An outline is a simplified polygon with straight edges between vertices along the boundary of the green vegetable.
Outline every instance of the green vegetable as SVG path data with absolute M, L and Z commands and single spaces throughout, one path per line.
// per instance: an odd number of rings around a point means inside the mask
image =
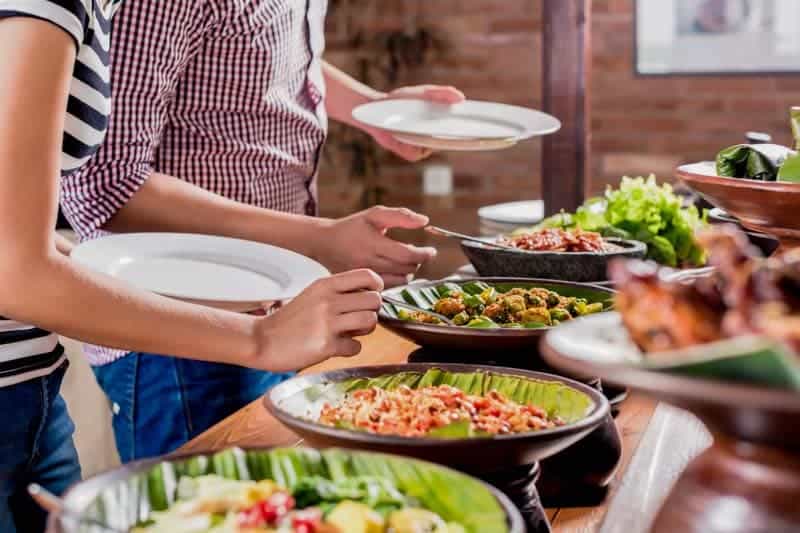
M 705 255 L 695 238 L 696 231 L 706 226 L 705 213 L 701 214 L 694 206 L 683 207 L 681 198 L 675 194 L 669 184 L 658 185 L 654 175 L 646 179 L 642 177 L 633 178 L 623 177 L 618 189 L 608 188 L 603 198 L 590 199 L 577 210 L 568 229 L 579 227 L 584 230 L 598 232 L 606 236 L 619 235 L 644 242 L 648 247 L 647 257 L 669 266 L 700 265 L 705 264 Z
M 482 309 L 484 305 L 484 302 L 480 295 L 468 294 L 464 297 L 463 301 L 466 307 L 471 309 L 480 308 Z
M 470 319 L 469 315 L 466 311 L 462 311 L 453 317 L 452 320 L 455 325 L 465 325 Z
M 739 144 L 724 149 L 719 152 L 716 159 L 716 171 L 719 176 L 750 179 L 762 181 L 775 181 L 777 177 L 779 161 L 770 157 L 760 149 L 760 145 Z
M 468 322 L 466 326 L 472 328 L 481 329 L 485 329 L 496 328 L 500 327 L 499 325 L 489 318 L 484 316 L 480 316 L 480 317 L 473 319 Z
M 434 465 L 409 459 L 365 452 L 354 452 L 332 449 L 321 451 L 302 448 L 276 448 L 260 451 L 228 450 L 217 454 L 161 462 L 149 471 L 115 481 L 101 488 L 86 504 L 82 515 L 108 523 L 139 525 L 152 524 L 152 519 L 163 517 L 152 508 L 161 498 L 174 503 L 178 486 L 209 476 L 219 476 L 233 480 L 255 480 L 272 479 L 293 491 L 295 498 L 321 497 L 320 492 L 337 498 L 346 493 L 360 495 L 361 501 L 385 517 L 398 510 L 399 501 L 406 508 L 422 508 L 437 515 L 449 525 L 454 523 L 464 527 L 446 531 L 474 533 L 508 533 L 508 528 L 504 512 L 496 499 L 483 484 L 463 474 Z M 328 515 L 335 510 L 338 503 L 322 499 L 318 506 Z M 165 531 L 178 532 L 180 524 L 167 524 Z M 219 521 L 213 516 L 208 525 L 212 527 Z M 185 517 L 179 516 L 179 520 L 185 524 Z
M 448 425 L 432 429 L 427 433 L 431 437 L 448 439 L 447 438 L 454 439 L 488 435 L 488 433 L 472 430 L 471 420 L 459 420 Z
M 785 161 L 778 172 L 778 181 L 800 183 L 800 153 L 788 157 Z M 790 111 L 790 118 L 793 137 L 795 141 L 795 150 L 800 151 L 800 107 L 792 107 Z
M 489 287 L 483 291 L 480 295 L 480 297 L 483 301 L 487 305 L 495 302 L 497 298 L 497 290 L 493 287 Z

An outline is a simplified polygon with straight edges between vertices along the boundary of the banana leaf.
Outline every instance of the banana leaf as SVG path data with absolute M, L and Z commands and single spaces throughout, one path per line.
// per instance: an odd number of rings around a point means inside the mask
M 784 182 L 800 183 L 800 153 L 788 157 L 781 167 L 778 174 L 778 180 Z M 800 151 L 800 107 L 792 107 L 790 113 L 791 128 L 795 144 L 795 150 Z
M 434 303 L 454 290 L 460 290 L 469 295 L 477 295 L 491 285 L 482 281 L 474 281 L 460 282 L 455 281 L 443 283 L 437 286 L 425 285 L 420 286 L 410 285 L 400 291 L 400 297 L 406 302 L 428 310 L 433 308 Z M 588 303 L 602 303 L 606 310 L 611 309 L 613 302 L 610 293 L 587 286 L 555 284 L 543 282 L 490 283 L 500 293 L 504 293 L 514 288 L 522 288 L 529 289 L 535 287 L 545 288 L 566 297 L 574 297 L 586 299 Z M 398 309 L 393 305 L 385 303 L 382 308 L 387 315 L 393 318 L 398 318 Z
M 718 154 L 716 160 L 716 171 L 719 176 L 750 179 L 762 181 L 776 181 L 780 167 L 794 152 L 787 147 L 771 144 L 758 144 L 754 145 L 740 144 L 723 149 Z
M 300 448 L 281 448 L 259 451 L 246 451 L 235 448 L 214 455 L 164 461 L 144 471 L 105 486 L 96 495 L 71 493 L 68 503 L 74 508 L 79 503 L 83 509 L 82 516 L 102 521 L 113 527 L 125 529 L 147 521 L 153 512 L 167 509 L 176 499 L 178 482 L 181 477 L 214 474 L 233 480 L 258 480 L 271 479 L 292 490 L 304 484 L 309 477 L 316 476 L 336 482 L 359 476 L 373 476 L 385 480 L 398 489 L 405 497 L 438 514 L 446 521 L 459 522 L 469 533 L 506 533 L 509 529 L 505 511 L 485 485 L 466 475 L 432 464 L 411 459 L 379 454 L 331 449 L 322 451 Z M 74 531 L 87 532 L 93 531 L 91 526 L 84 526 Z
M 758 337 L 738 337 L 675 352 L 666 352 L 650 355 L 641 362 L 645 367 L 654 370 L 693 377 L 763 386 L 796 390 L 800 391 L 800 366 L 797 362 L 797 357 L 787 346 L 769 339 Z
M 593 409 L 593 402 L 589 396 L 564 384 L 557 382 L 535 380 L 516 376 L 484 372 L 456 373 L 434 368 L 423 373 L 417 372 L 404 372 L 371 378 L 355 378 L 336 383 L 313 386 L 300 393 L 307 402 L 296 402 L 288 401 L 280 406 L 296 416 L 317 412 L 324 403 L 337 404 L 347 392 L 374 387 L 391 390 L 403 385 L 414 389 L 427 386 L 450 385 L 469 394 L 484 395 L 493 389 L 522 404 L 532 404 L 545 410 L 549 416 L 558 416 L 567 423 L 574 423 L 584 418 Z M 315 419 L 313 413 L 310 418 Z

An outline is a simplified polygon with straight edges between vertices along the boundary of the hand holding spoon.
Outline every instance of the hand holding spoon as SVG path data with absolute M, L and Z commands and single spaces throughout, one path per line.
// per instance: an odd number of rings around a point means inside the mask
M 428 310 L 422 308 L 412 304 L 407 303 L 398 299 L 382 294 L 381 297 L 383 301 L 396 307 L 402 307 L 429 315 L 438 319 L 448 326 L 455 326 L 451 319 L 441 314 Z
M 494 248 L 517 252 L 521 252 L 518 248 L 489 241 L 487 241 L 477 237 L 470 236 L 435 226 L 429 225 L 424 228 L 428 233 L 439 236 L 458 239 L 466 241 L 475 242 L 484 246 Z

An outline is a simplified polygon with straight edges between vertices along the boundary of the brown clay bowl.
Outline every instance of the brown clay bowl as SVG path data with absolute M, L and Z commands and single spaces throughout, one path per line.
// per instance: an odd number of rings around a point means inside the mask
M 80 482 L 70 487 L 64 496 L 65 506 L 71 510 L 71 517 L 62 517 L 51 514 L 48 521 L 47 533 L 101 532 L 105 529 L 86 523 L 76 523 L 75 518 L 90 518 L 119 530 L 128 530 L 143 518 L 143 513 L 149 513 L 153 493 L 159 494 L 161 487 L 173 486 L 175 469 L 197 474 L 217 468 L 211 465 L 225 464 L 223 477 L 230 477 L 230 469 L 252 468 L 252 463 L 259 462 L 260 458 L 250 461 L 250 455 L 273 451 L 280 453 L 280 449 L 265 448 L 245 450 L 229 450 L 214 454 L 200 454 L 154 458 L 130 463 Z M 507 496 L 494 487 L 480 480 L 472 479 L 493 495 L 505 514 L 509 533 L 522 533 L 526 531 L 522 516 Z M 464 476 L 444 467 L 416 460 L 409 460 L 409 463 L 422 468 L 435 470 L 444 475 Z M 347 453 L 380 458 L 378 454 L 363 452 L 347 452 Z M 239 479 L 247 479 L 240 474 Z M 302 451 L 295 448 L 291 451 Z
M 701 162 L 678 167 L 676 174 L 678 178 L 712 204 L 738 219 L 743 226 L 758 231 L 776 235 L 782 239 L 796 240 L 800 239 L 800 184 L 777 182 L 770 182 L 717 176 L 714 162 Z
M 397 334 L 421 346 L 444 348 L 466 352 L 492 351 L 535 350 L 542 336 L 553 327 L 529 329 L 507 329 L 503 328 L 479 329 L 460 326 L 435 325 L 414 323 L 398 319 L 389 305 L 384 305 L 379 315 L 380 323 Z M 414 302 L 425 307 L 431 300 L 423 298 L 426 292 L 445 283 L 453 283 L 459 285 L 480 281 L 496 287 L 502 291 L 515 287 L 542 287 L 566 296 L 584 297 L 590 302 L 603 302 L 609 309 L 615 290 L 603 286 L 555 280 L 527 278 L 479 277 L 459 280 L 442 280 L 426 282 L 419 282 L 387 290 L 386 294 L 396 299 L 405 300 L 410 296 Z
M 264 403 L 269 412 L 312 446 L 358 449 L 409 456 L 445 465 L 473 474 L 485 474 L 524 465 L 528 465 L 557 453 L 583 438 L 603 423 L 610 409 L 606 398 L 594 388 L 569 379 L 549 374 L 509 368 L 455 364 L 408 364 L 359 367 L 309 375 L 301 375 L 286 381 L 271 389 L 264 397 Z M 376 434 L 327 426 L 314 421 L 323 402 L 340 397 L 344 393 L 335 390 L 337 384 L 357 378 L 372 378 L 409 372 L 422 374 L 431 368 L 453 373 L 485 373 L 494 375 L 518 377 L 565 387 L 586 395 L 590 402 L 587 412 L 579 420 L 554 428 L 518 434 L 483 437 L 442 439 L 434 438 L 413 438 Z M 334 391 L 334 395 L 329 397 L 324 391 Z

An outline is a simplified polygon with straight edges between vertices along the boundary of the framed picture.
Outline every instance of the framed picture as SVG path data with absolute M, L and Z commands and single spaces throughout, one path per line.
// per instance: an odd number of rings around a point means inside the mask
M 800 0 L 635 0 L 635 71 L 641 75 L 689 75 L 795 73 L 800 71 Z

